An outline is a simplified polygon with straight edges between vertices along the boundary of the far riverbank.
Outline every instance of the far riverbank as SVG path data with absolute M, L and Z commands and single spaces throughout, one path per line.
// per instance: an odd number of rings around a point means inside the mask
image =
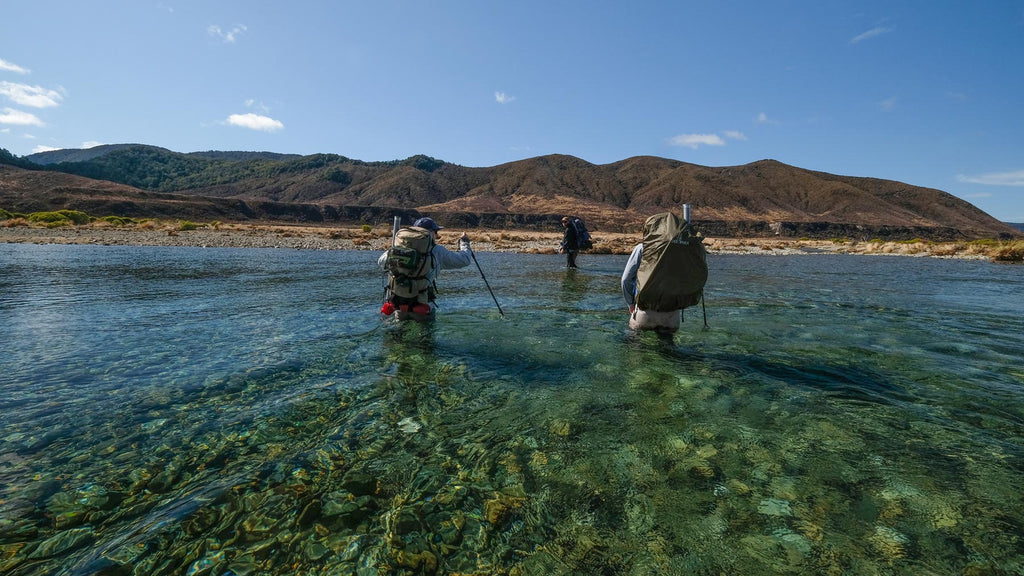
M 184 230 L 177 224 L 151 222 L 119 227 L 102 221 L 90 224 L 49 227 L 8 222 L 0 224 L 0 243 L 71 244 L 260 248 L 280 248 L 310 250 L 385 250 L 390 240 L 391 229 L 379 226 L 374 228 L 351 226 L 304 226 L 269 224 L 226 224 L 204 225 Z M 859 241 L 841 238 L 826 240 L 779 238 L 723 238 L 709 237 L 704 240 L 710 254 L 736 254 L 789 255 L 825 253 L 834 254 L 895 255 L 907 256 L 1020 261 L 1024 258 L 1020 242 L 977 241 L 971 242 L 932 242 L 921 240 L 895 242 Z M 470 236 L 474 250 L 482 252 L 504 252 L 556 254 L 562 232 L 548 232 L 471 229 L 466 231 Z M 638 234 L 594 232 L 595 248 L 588 253 L 609 254 L 628 254 L 641 239 Z M 441 232 L 442 243 L 453 247 L 462 230 L 451 228 Z

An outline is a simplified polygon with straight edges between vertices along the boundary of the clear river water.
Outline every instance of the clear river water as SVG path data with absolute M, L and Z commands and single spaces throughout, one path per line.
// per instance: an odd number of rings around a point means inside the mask
M 505 317 L 501 317 L 476 266 L 439 274 L 440 312 L 433 324 L 382 322 L 377 313 L 383 290 L 374 252 L 0 244 L 0 574 L 34 574 L 538 574 L 962 574 L 1024 574 L 1024 267 L 978 261 L 904 257 L 710 255 L 705 328 L 700 307 L 688 309 L 682 329 L 671 338 L 629 332 L 618 283 L 626 256 L 582 255 L 578 271 L 566 271 L 561 256 L 482 253 L 476 255 Z

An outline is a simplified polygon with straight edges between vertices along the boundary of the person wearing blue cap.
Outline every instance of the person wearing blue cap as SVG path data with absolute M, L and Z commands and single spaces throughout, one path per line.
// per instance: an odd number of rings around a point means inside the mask
M 388 291 L 381 313 L 386 316 L 398 311 L 400 318 L 429 319 L 435 312 L 437 307 L 434 301 L 436 293 L 435 278 L 439 270 L 463 268 L 471 263 L 471 252 L 469 236 L 464 232 L 459 239 L 459 251 L 451 251 L 440 244 L 438 232 L 444 228 L 427 216 L 414 221 L 412 229 L 400 229 L 391 247 L 378 258 L 378 266 L 390 272 Z M 395 258 L 396 244 L 406 244 L 406 250 L 424 250 L 422 263 L 416 265 L 416 273 L 410 273 L 402 268 L 402 257 Z

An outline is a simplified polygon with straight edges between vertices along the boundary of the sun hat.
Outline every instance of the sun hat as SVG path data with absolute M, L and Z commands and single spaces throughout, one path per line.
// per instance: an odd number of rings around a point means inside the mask
M 414 222 L 413 226 L 422 228 L 433 231 L 438 231 L 444 228 L 436 224 L 434 220 L 428 217 L 424 217 L 419 219 Z

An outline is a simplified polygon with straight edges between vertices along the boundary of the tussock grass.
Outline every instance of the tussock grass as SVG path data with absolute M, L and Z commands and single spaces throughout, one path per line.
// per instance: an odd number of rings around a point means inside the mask
M 0 208 L 0 228 L 54 228 L 77 227 L 103 229 L 115 228 L 142 231 L 162 230 L 175 237 L 179 231 L 194 230 L 201 228 L 246 235 L 269 235 L 287 237 L 319 236 L 335 240 L 352 240 L 352 245 L 362 249 L 384 249 L 391 237 L 391 225 L 356 224 L 333 226 L 311 226 L 258 223 L 224 224 L 218 221 L 205 224 L 181 220 L 165 221 L 114 216 L 96 217 L 74 210 L 20 214 Z M 780 254 L 810 252 L 830 253 L 910 255 L 955 258 L 985 258 L 997 262 L 1024 263 L 1024 240 L 979 239 L 965 242 L 936 242 L 918 238 L 900 241 L 887 241 L 877 238 L 860 241 L 842 237 L 818 240 L 807 238 L 705 238 L 704 242 L 710 253 L 747 253 Z M 559 230 L 543 231 L 480 229 L 468 229 L 471 241 L 482 250 L 490 249 L 536 254 L 557 254 L 562 234 Z M 594 237 L 595 246 L 583 254 L 628 254 L 641 239 L 639 233 L 597 233 Z M 441 243 L 453 245 L 463 230 L 453 228 L 441 232 Z
M 993 261 L 1006 262 L 1024 262 L 1024 240 L 1018 240 L 1005 243 L 994 249 L 992 256 Z

